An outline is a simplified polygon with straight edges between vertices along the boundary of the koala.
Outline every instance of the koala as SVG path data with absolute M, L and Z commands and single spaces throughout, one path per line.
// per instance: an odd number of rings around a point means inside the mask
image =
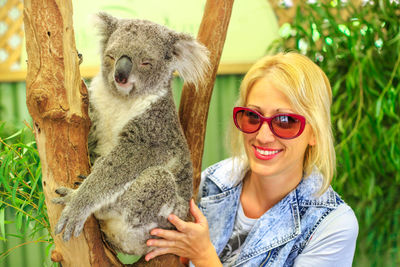
M 101 40 L 101 71 L 92 81 L 88 90 L 90 106 L 89 110 L 92 126 L 89 135 L 89 147 L 91 158 L 95 160 L 91 172 L 77 189 L 61 187 L 56 190 L 60 197 L 53 199 L 54 203 L 65 205 L 55 229 L 56 235 L 63 231 L 63 240 L 68 241 L 72 235 L 79 236 L 86 220 L 93 213 L 98 220 L 102 231 L 108 244 L 115 250 L 126 254 L 143 255 L 151 251 L 144 242 L 151 237 L 149 231 L 156 227 L 174 229 L 167 219 L 169 214 L 173 213 L 182 218 L 186 218 L 188 211 L 188 204 L 192 194 L 192 168 L 189 149 L 180 124 L 172 94 L 171 83 L 175 69 L 184 80 L 197 86 L 209 69 L 208 51 L 204 46 L 187 34 L 179 33 L 149 21 L 136 19 L 118 19 L 105 13 L 98 13 L 98 18 Z

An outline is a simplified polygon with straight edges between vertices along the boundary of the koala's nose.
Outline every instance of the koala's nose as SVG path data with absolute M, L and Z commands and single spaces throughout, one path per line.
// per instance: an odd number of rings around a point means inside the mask
M 132 68 L 132 62 L 129 57 L 125 56 L 122 56 L 116 63 L 114 77 L 116 82 L 120 84 L 126 84 Z

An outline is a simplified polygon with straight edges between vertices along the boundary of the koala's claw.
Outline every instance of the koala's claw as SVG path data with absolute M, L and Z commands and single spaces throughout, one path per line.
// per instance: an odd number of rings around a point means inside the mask
M 67 195 L 72 191 L 73 191 L 72 189 L 64 187 L 60 187 L 54 191 L 56 192 L 56 193 L 63 197 Z
M 56 235 L 62 232 L 63 229 L 67 221 L 67 219 L 65 218 L 60 218 L 55 228 L 55 232 L 54 230 L 55 235 Z
M 77 55 L 79 60 L 79 66 L 83 61 L 83 55 L 77 51 Z
M 62 237 L 63 241 L 65 242 L 69 241 L 72 235 L 76 237 L 78 237 L 82 231 L 83 229 L 84 223 L 86 219 L 82 219 L 82 217 L 79 217 L 75 214 L 70 214 L 71 212 L 74 213 L 74 211 L 69 212 L 69 211 L 64 212 L 64 210 L 57 224 L 55 229 L 55 233 L 56 235 L 60 233 L 64 230 Z
M 72 235 L 73 235 L 76 237 L 78 237 L 82 231 L 83 230 L 84 222 L 85 221 L 74 221 L 72 222 L 68 220 L 65 225 L 65 227 L 63 235 L 63 239 L 65 242 L 69 241 Z M 57 228 L 58 233 L 59 233 L 62 231 L 63 227 L 63 225 L 59 225 L 61 226 Z
M 52 203 L 56 204 L 65 205 L 70 201 L 73 195 L 74 189 L 63 187 L 61 187 L 55 190 L 55 191 L 58 195 L 62 196 L 57 198 L 52 199 Z
M 79 186 L 83 183 L 81 182 L 75 182 L 74 184 L 75 186 Z
M 87 176 L 81 174 L 77 176 L 78 178 L 83 179 L 83 180 L 87 178 Z

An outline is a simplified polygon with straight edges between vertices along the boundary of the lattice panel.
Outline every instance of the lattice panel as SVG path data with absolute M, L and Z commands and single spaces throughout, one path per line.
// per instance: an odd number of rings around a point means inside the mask
M 7 72 L 20 69 L 20 60 L 23 41 L 23 4 L 22 0 L 0 0 L 0 72 Z

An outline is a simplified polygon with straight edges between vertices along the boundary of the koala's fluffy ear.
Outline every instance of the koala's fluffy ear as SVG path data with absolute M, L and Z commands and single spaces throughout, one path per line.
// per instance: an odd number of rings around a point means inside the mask
M 174 45 L 173 49 L 173 53 L 175 58 L 175 68 L 183 79 L 186 82 L 194 84 L 197 88 L 200 81 L 210 69 L 209 52 L 206 47 L 190 36 L 185 34 L 179 34 L 177 40 Z
M 108 40 L 112 33 L 116 30 L 118 22 L 118 19 L 104 12 L 100 12 L 96 15 L 95 19 L 96 21 L 95 23 L 98 29 L 99 33 L 101 37 L 102 51 Z

